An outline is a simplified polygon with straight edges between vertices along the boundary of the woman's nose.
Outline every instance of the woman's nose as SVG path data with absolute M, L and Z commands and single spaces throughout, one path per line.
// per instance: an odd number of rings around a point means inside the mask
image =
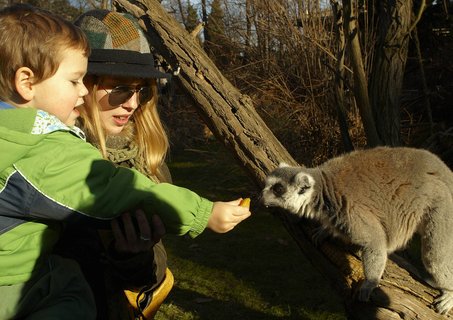
M 134 92 L 134 94 L 125 102 L 122 105 L 123 108 L 130 109 L 134 110 L 138 108 L 139 105 L 138 100 L 138 92 Z

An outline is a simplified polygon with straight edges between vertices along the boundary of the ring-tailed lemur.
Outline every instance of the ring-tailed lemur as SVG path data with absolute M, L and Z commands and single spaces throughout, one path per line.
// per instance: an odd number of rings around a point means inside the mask
M 443 292 L 435 301 L 435 309 L 440 313 L 446 314 L 453 306 L 453 173 L 437 156 L 425 150 L 409 148 L 399 148 L 380 147 L 372 149 L 357 151 L 332 159 L 317 167 L 312 168 L 292 167 L 281 165 L 268 175 L 261 201 L 265 206 L 282 208 L 294 214 L 314 219 L 333 234 L 362 247 L 362 257 L 365 279 L 358 292 L 358 300 L 367 301 L 371 293 L 378 285 L 385 267 L 388 254 L 405 247 L 416 231 L 421 237 L 422 259 L 425 267 L 432 277 L 430 284 Z

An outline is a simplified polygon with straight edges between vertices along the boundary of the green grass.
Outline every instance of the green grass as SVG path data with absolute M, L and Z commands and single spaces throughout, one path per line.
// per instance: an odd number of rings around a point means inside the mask
M 169 266 L 175 277 L 175 285 L 156 316 L 156 320 L 171 319 L 180 320 L 199 319 L 231 320 L 251 319 L 346 319 L 341 300 L 329 286 L 322 276 L 305 258 L 278 219 L 266 212 L 258 210 L 252 202 L 252 217 L 241 223 L 233 230 L 225 234 L 217 234 L 207 230 L 195 239 L 165 235 L 164 241 L 168 254 Z M 212 200 L 231 200 L 240 196 L 244 197 L 256 194 L 257 190 L 231 156 L 221 147 L 215 144 L 211 144 L 208 151 L 190 150 L 174 155 L 170 162 L 170 166 L 175 184 L 187 187 Z

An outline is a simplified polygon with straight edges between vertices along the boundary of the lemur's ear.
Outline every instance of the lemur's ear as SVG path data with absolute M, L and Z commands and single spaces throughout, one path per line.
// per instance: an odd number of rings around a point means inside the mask
M 299 188 L 304 191 L 298 193 L 302 193 L 304 192 L 308 189 L 312 187 L 314 184 L 314 179 L 309 175 L 304 172 L 300 172 L 295 175 L 294 180 Z
M 289 167 L 289 165 L 288 164 L 284 162 L 280 162 L 279 167 L 280 168 Z

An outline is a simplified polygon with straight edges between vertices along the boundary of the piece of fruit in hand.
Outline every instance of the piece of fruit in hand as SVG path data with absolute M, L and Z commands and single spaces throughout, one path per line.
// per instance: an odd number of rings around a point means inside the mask
M 250 204 L 251 200 L 250 198 L 245 198 L 243 199 L 242 199 L 239 205 L 243 207 L 245 207 L 250 208 Z

